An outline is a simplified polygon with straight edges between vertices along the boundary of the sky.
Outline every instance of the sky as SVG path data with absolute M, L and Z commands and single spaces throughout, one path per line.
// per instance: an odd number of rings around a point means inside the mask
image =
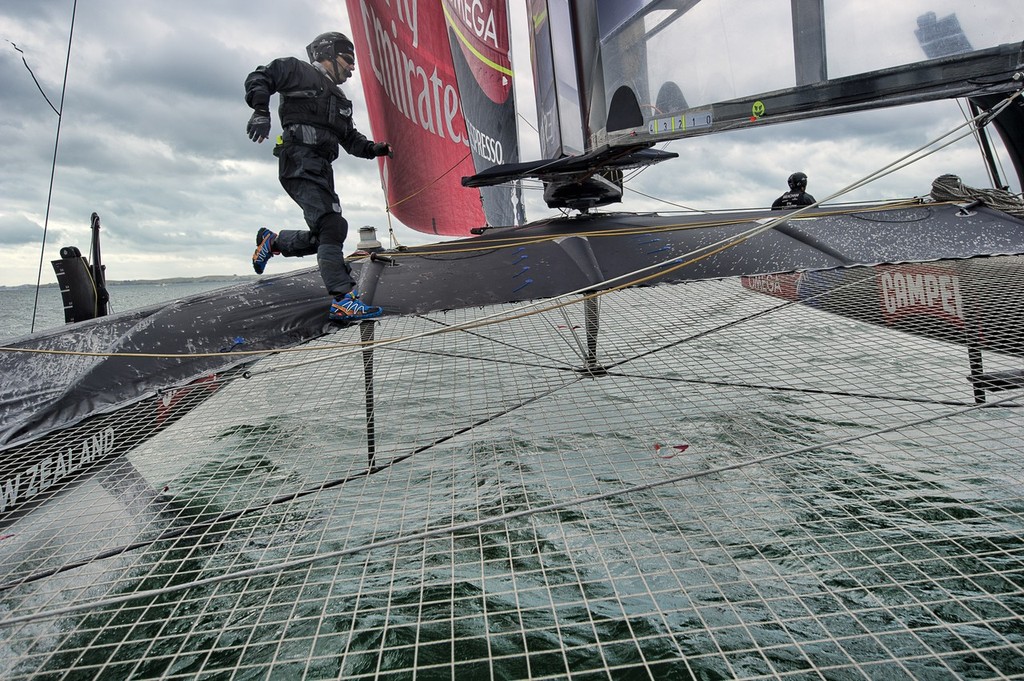
M 243 79 L 254 67 L 284 55 L 304 56 L 304 47 L 316 34 L 333 29 L 351 34 L 344 0 L 220 0 L 167 2 L 158 0 L 50 0 L 6 0 L 0 4 L 0 135 L 5 151 L 0 170 L 0 286 L 55 282 L 50 262 L 64 245 L 88 250 L 90 214 L 100 215 L 104 262 L 109 280 L 252 274 L 250 259 L 257 227 L 304 228 L 300 211 L 280 187 L 270 144 L 254 145 L 244 133 L 250 111 L 243 99 Z M 798 169 L 810 175 L 809 191 L 822 199 L 964 121 L 956 102 L 939 103 L 679 140 L 664 146 L 681 158 L 646 170 L 627 183 L 626 201 L 609 210 L 666 211 L 681 207 L 702 210 L 766 206 L 786 189 L 785 178 Z M 403 246 L 438 240 L 388 219 L 376 163 L 343 155 L 335 165 L 336 182 L 350 230 L 345 250 L 354 250 L 359 226 L 374 225 L 385 244 L 389 226 Z M 926 195 L 936 176 L 953 171 L 971 186 L 988 186 L 976 144 L 970 140 L 847 198 L 853 200 Z M 513 62 L 521 119 L 522 159 L 538 156 L 525 13 L 518 0 L 512 0 Z M 344 88 L 356 105 L 355 118 L 360 130 L 372 138 L 358 73 Z M 315 259 L 273 259 L 267 268 L 272 273 L 315 266 Z M 527 191 L 527 219 L 550 216 L 535 188 Z M 765 68 L 776 68 L 769 55 L 755 55 Z

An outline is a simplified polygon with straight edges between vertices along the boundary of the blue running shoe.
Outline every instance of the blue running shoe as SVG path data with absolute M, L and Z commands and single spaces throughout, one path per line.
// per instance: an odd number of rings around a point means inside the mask
M 353 291 L 333 300 L 328 316 L 331 321 L 358 321 L 378 317 L 383 314 L 383 308 L 376 306 L 368 306 L 361 302 L 356 291 Z
M 256 242 L 257 246 L 252 257 L 253 268 L 258 275 L 263 273 L 267 263 L 273 255 L 272 245 L 278 235 L 267 228 L 260 228 L 257 233 L 256 238 Z

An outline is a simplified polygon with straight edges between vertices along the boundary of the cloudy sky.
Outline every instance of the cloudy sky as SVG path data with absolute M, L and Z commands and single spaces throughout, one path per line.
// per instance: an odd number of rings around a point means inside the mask
M 42 257 L 42 282 L 55 281 L 49 262 L 65 244 L 88 249 L 90 213 L 100 214 L 107 277 L 114 280 L 250 273 L 253 236 L 259 226 L 302 228 L 301 213 L 280 188 L 270 144 L 253 145 L 243 132 L 250 113 L 243 100 L 243 79 L 257 65 L 283 55 L 303 56 L 305 45 L 320 31 L 350 29 L 343 0 L 217 0 L 168 2 L 164 0 L 81 0 L 75 12 L 66 88 L 63 84 L 75 0 L 6 0 L 0 4 L 0 135 L 5 151 L 0 170 L 0 244 L 4 257 L 0 285 L 36 283 Z M 964 118 L 955 102 L 945 102 L 903 110 L 876 112 L 673 142 L 668 147 L 682 158 L 645 171 L 628 185 L 627 202 L 615 209 L 672 210 L 674 204 L 699 209 L 765 207 L 785 189 L 785 177 L 799 169 L 811 176 L 810 192 L 822 198 L 948 130 Z M 925 195 L 936 175 L 953 171 L 973 186 L 987 186 L 975 143 L 966 142 L 849 199 Z M 344 155 L 334 167 L 345 213 L 352 228 L 346 248 L 355 248 L 357 226 L 369 224 L 386 233 L 388 224 L 376 164 Z M 524 11 L 514 6 L 514 65 L 518 85 L 530 86 Z M 536 158 L 538 146 L 530 126 L 536 118 L 532 97 L 520 94 L 524 159 Z M 357 125 L 371 137 L 358 74 L 345 88 L 356 103 Z M 392 222 L 399 241 L 409 246 L 432 239 Z M 314 259 L 274 259 L 271 272 L 314 266 Z M 527 218 L 538 219 L 548 214 L 536 190 L 528 194 Z M 40 92 L 22 59 L 28 63 L 53 106 L 63 110 L 58 136 L 58 116 Z

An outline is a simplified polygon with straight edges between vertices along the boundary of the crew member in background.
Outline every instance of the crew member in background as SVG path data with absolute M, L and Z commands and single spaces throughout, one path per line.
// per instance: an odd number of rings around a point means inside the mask
M 795 172 L 789 176 L 788 183 L 790 190 L 782 195 L 772 203 L 772 210 L 795 208 L 810 205 L 816 202 L 813 196 L 806 192 L 808 178 L 806 174 L 802 172 Z
M 344 257 L 343 246 L 348 229 L 335 188 L 332 163 L 339 156 L 339 145 L 350 155 L 368 159 L 393 155 L 389 143 L 370 141 L 356 129 L 352 119 L 352 103 L 339 88 L 355 71 L 354 44 L 342 33 L 330 32 L 319 35 L 306 47 L 309 64 L 293 57 L 281 57 L 257 68 L 245 79 L 245 101 L 254 111 L 247 125 L 247 133 L 252 141 L 261 143 L 270 136 L 271 120 L 268 103 L 272 94 L 280 93 L 279 117 L 283 132 L 274 152 L 279 158 L 279 180 L 286 192 L 302 209 L 309 230 L 283 230 L 277 233 L 261 227 L 256 234 L 257 247 L 252 257 L 253 267 L 257 274 L 262 274 L 269 259 L 275 254 L 292 257 L 316 254 L 321 277 L 332 299 L 328 316 L 335 321 L 352 321 L 376 317 L 383 313 L 382 308 L 366 305 L 359 300 L 351 270 Z

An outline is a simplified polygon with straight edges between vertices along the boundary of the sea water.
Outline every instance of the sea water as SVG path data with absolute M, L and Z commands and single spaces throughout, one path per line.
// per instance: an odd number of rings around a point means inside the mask
M 57 285 L 49 284 L 38 287 L 31 285 L 0 287 L 0 339 L 15 338 L 59 327 L 65 324 L 63 301 Z M 110 296 L 110 313 L 125 312 L 228 286 L 233 282 L 229 280 L 216 280 L 196 279 L 192 280 L 173 280 L 165 282 L 108 282 L 108 292 Z

